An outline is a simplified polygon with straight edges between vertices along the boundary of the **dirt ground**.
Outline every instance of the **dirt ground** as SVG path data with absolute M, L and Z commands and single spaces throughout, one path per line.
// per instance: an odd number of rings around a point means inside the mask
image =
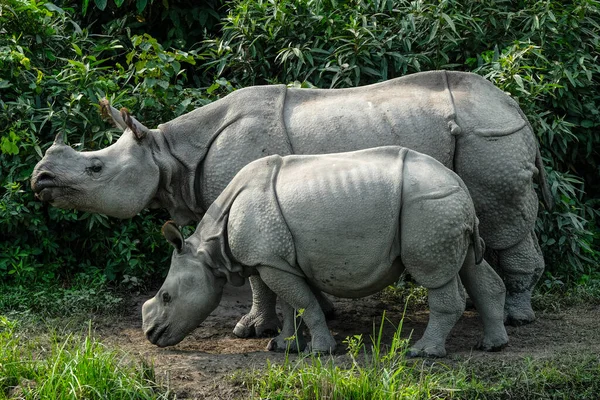
M 123 349 L 134 358 L 141 357 L 153 363 L 159 378 L 176 393 L 178 399 L 226 399 L 245 398 L 244 388 L 234 385 L 227 377 L 237 371 L 265 368 L 266 360 L 283 361 L 284 355 L 265 351 L 269 338 L 251 339 L 238 339 L 232 334 L 232 330 L 239 317 L 249 310 L 251 303 L 249 284 L 239 288 L 226 286 L 221 304 L 206 321 L 178 345 L 161 349 L 149 343 L 141 331 L 141 305 L 155 293 L 134 297 L 124 315 L 117 320 L 95 321 L 96 334 L 104 343 Z M 519 327 L 507 327 L 510 343 L 502 352 L 486 353 L 472 349 L 481 333 L 481 328 L 475 311 L 467 311 L 454 328 L 447 342 L 448 360 L 485 359 L 501 361 L 508 361 L 525 357 L 544 358 L 562 354 L 585 353 L 600 354 L 600 305 L 552 312 L 538 312 L 538 319 L 532 324 Z M 366 343 L 373 330 L 373 324 L 379 325 L 384 309 L 388 318 L 394 325 L 399 322 L 402 314 L 403 304 L 394 305 L 381 300 L 381 296 L 373 296 L 362 299 L 333 299 L 337 315 L 328 324 L 340 348 L 344 348 L 342 342 L 348 335 L 363 334 Z M 404 319 L 403 336 L 417 339 L 422 335 L 428 319 L 427 310 L 410 311 Z M 393 333 L 393 326 L 387 323 L 384 337 L 388 344 Z M 344 358 L 348 356 L 341 354 L 334 357 Z

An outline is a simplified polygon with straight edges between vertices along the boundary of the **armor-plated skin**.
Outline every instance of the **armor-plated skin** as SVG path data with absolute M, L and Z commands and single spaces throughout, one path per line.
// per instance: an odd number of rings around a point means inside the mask
M 281 333 L 270 342 L 269 349 L 282 351 L 305 343 L 301 333 L 295 330 L 295 310 L 304 309 L 303 318 L 312 334 L 311 350 L 318 352 L 332 352 L 336 345 L 326 326 L 324 314 L 314 293 L 314 288 L 341 297 L 363 297 L 374 293 L 395 282 L 405 267 L 417 282 L 429 289 L 430 321 L 424 335 L 410 350 L 413 355 L 444 356 L 446 337 L 464 310 L 465 300 L 461 279 L 475 303 L 484 326 L 484 335 L 479 346 L 486 350 L 499 350 L 508 340 L 503 323 L 504 286 L 501 279 L 485 261 L 475 265 L 475 259 L 482 261 L 482 243 L 479 237 L 474 207 L 466 187 L 457 175 L 432 158 L 405 148 L 390 146 L 354 152 L 311 156 L 271 156 L 252 162 L 241 170 L 208 210 L 194 234 L 185 241 L 175 226 L 167 224 L 163 229 L 167 238 L 176 248 L 169 273 L 159 293 L 143 305 L 143 329 L 151 342 L 160 346 L 176 345 L 218 306 L 222 288 L 226 281 L 239 286 L 247 275 L 256 274 L 281 298 L 284 321 Z M 178 321 L 186 321 L 186 327 L 171 328 Z M 294 334 L 298 341 L 285 340 Z
M 415 74 L 368 86 L 349 89 L 289 89 L 282 85 L 253 87 L 238 90 L 222 99 L 163 124 L 156 129 L 147 129 L 132 118 L 122 118 L 116 110 L 104 103 L 104 108 L 116 124 L 125 131 L 115 144 L 99 151 L 78 152 L 59 142 L 52 146 L 33 171 L 32 186 L 40 198 L 62 208 L 74 208 L 124 218 L 131 217 L 146 207 L 167 209 L 178 225 L 200 220 L 205 211 L 242 167 L 252 161 L 271 154 L 319 154 L 349 151 L 386 145 L 401 145 L 432 156 L 462 177 L 472 196 L 480 223 L 480 230 L 488 248 L 497 254 L 498 268 L 507 286 L 506 313 L 509 322 L 519 324 L 533 321 L 535 316 L 531 306 L 531 293 L 545 265 L 534 231 L 538 202 L 533 186 L 533 177 L 539 173 L 539 183 L 547 205 L 552 203 L 533 131 L 515 102 L 483 78 L 469 73 L 436 71 Z M 252 277 L 253 308 L 237 325 L 233 333 L 243 337 L 278 329 L 278 321 L 275 312 L 275 297 L 257 277 Z M 114 180 L 115 173 L 132 178 Z

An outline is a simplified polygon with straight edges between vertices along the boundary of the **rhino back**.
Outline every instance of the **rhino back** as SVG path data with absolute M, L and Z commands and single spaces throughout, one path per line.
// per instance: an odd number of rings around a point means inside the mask
M 351 151 L 386 145 L 400 145 L 428 154 L 439 160 L 448 167 L 452 167 L 452 160 L 454 152 L 454 139 L 451 134 L 451 122 L 456 117 L 444 70 L 411 75 L 368 86 L 345 89 L 287 89 L 283 119 L 294 154 L 313 154 Z
M 399 254 L 398 222 L 401 205 L 402 171 L 403 154 L 399 154 L 399 148 L 395 147 L 343 154 L 334 154 L 322 156 L 294 156 L 285 158 L 276 183 L 276 192 L 281 212 L 294 241 L 297 265 L 318 288 L 332 294 L 347 297 L 360 297 L 379 290 L 397 279 L 400 272 L 399 265 L 391 265 Z

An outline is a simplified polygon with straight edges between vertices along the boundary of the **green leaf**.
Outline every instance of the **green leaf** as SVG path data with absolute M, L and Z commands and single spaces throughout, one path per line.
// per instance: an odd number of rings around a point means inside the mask
M 121 7 L 121 6 L 124 2 L 126 0 L 114 0 L 115 4 L 118 8 Z
M 147 0 L 136 0 L 136 6 L 138 13 L 142 13 L 146 7 L 147 3 Z
M 594 126 L 594 122 L 590 120 L 582 120 L 581 122 L 581 126 L 585 128 L 590 128 Z
M 566 76 L 570 82 L 574 87 L 578 87 L 577 86 L 570 71 L 565 69 L 564 72 Z
M 94 0 L 97 8 L 103 11 L 106 8 L 107 4 L 107 0 Z
M 72 43 L 72 47 L 73 47 L 75 51 L 78 56 L 82 56 L 82 52 L 81 48 L 74 43 Z
M 88 8 L 89 2 L 89 0 L 83 0 L 82 5 L 82 15 L 85 16 Z
M 439 23 L 440 22 L 436 21 L 433 26 L 433 28 L 430 33 L 430 35 L 426 43 L 428 43 L 432 42 L 435 37 L 439 28 Z
M 456 29 L 455 25 L 450 16 L 444 13 L 442 13 L 442 16 L 446 21 L 452 30 L 455 34 L 458 34 L 456 30 Z
M 62 15 L 66 12 L 61 8 L 53 4 L 48 2 L 43 5 L 50 11 L 53 11 L 58 13 Z
M 222 86 L 217 83 L 213 83 L 206 91 L 209 95 Z

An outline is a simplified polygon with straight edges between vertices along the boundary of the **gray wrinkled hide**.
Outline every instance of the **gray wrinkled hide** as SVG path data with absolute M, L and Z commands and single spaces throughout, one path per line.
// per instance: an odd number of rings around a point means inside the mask
M 383 147 L 355 152 L 312 156 L 265 157 L 243 168 L 212 205 L 192 237 L 182 246 L 183 238 L 166 235 L 176 247 L 169 273 L 159 293 L 143 306 L 144 331 L 153 343 L 163 346 L 178 343 L 219 304 L 220 291 L 206 293 L 207 288 L 222 287 L 225 280 L 240 285 L 244 277 L 256 272 L 283 302 L 284 322 L 282 332 L 268 345 L 271 350 L 285 350 L 290 343 L 286 338 L 297 335 L 292 347 L 303 344 L 302 332 L 294 330 L 294 310 L 304 309 L 303 319 L 312 333 L 312 351 L 329 352 L 335 350 L 335 342 L 326 326 L 324 314 L 313 292 L 314 288 L 339 297 L 362 297 L 375 293 L 396 281 L 405 267 L 419 284 L 429 288 L 430 321 L 423 337 L 410 349 L 413 355 L 444 356 L 446 337 L 464 310 L 465 300 L 461 279 L 477 306 L 484 326 L 484 335 L 479 347 L 496 351 L 508 342 L 503 323 L 504 284 L 487 263 L 475 265 L 475 255 L 482 255 L 474 207 L 466 187 L 457 175 L 432 158 L 401 147 Z M 172 328 L 173 321 L 191 321 L 186 327 Z
M 507 286 L 506 314 L 510 322 L 518 324 L 532 321 L 535 317 L 530 304 L 531 292 L 545 266 L 534 231 L 538 202 L 533 186 L 533 177 L 539 173 L 542 192 L 548 205 L 550 200 L 535 137 L 530 126 L 514 101 L 483 78 L 469 73 L 436 71 L 416 74 L 361 88 L 328 90 L 310 89 L 288 89 L 282 85 L 253 87 L 239 90 L 218 101 L 179 117 L 147 132 L 141 141 L 130 132 L 144 131 L 135 120 L 128 125 L 115 110 L 111 113 L 117 125 L 128 129 L 114 145 L 99 151 L 79 153 L 62 144 L 52 145 L 33 173 L 32 186 L 40 198 L 60 207 L 81 209 L 124 218 L 131 217 L 146 207 L 165 207 L 179 225 L 198 220 L 239 170 L 249 162 L 271 154 L 315 154 L 347 151 L 386 145 L 401 145 L 432 156 L 459 174 L 469 189 L 480 221 L 480 231 L 489 248 L 497 254 L 498 268 Z M 251 280 L 254 293 L 253 309 L 236 327 L 236 334 L 246 336 L 277 327 L 273 295 L 257 280 Z M 89 169 L 96 164 L 104 166 L 100 173 Z

